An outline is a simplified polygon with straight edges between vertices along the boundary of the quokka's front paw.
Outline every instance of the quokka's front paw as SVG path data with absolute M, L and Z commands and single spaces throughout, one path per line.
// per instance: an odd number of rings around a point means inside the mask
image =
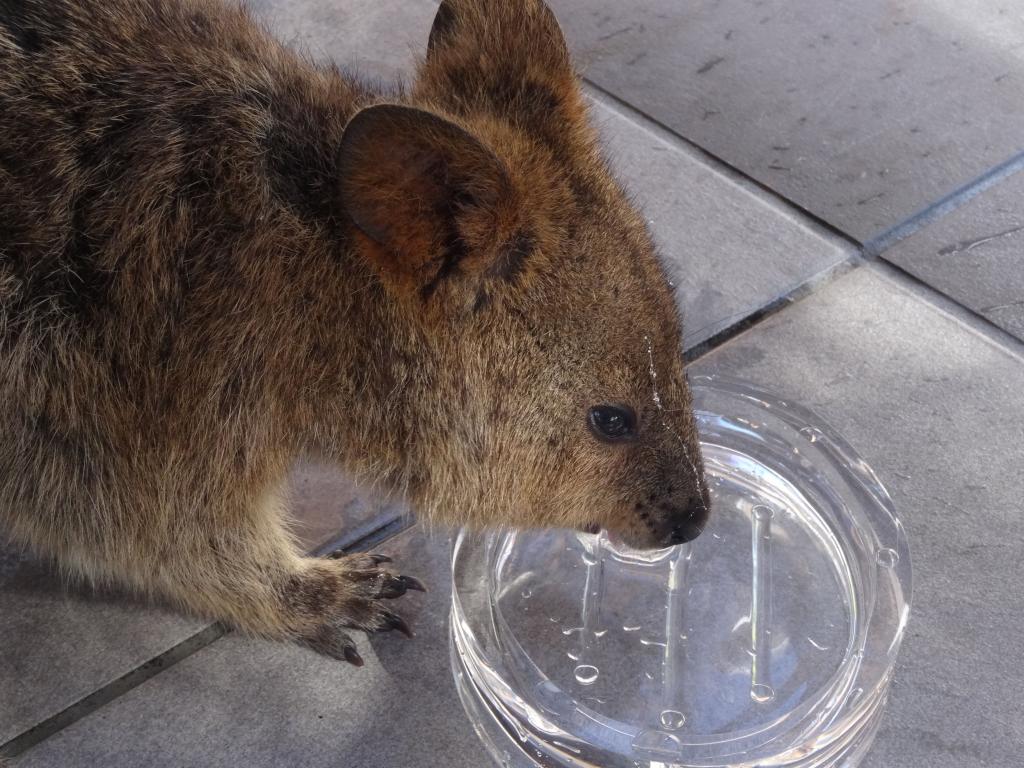
M 319 614 L 311 627 L 302 633 L 299 642 L 320 653 L 362 667 L 363 661 L 348 631 L 353 629 L 373 633 L 397 630 L 412 639 L 413 633 L 408 623 L 384 602 L 403 596 L 408 590 L 426 592 L 424 585 L 416 578 L 400 574 L 386 567 L 392 558 L 379 554 L 353 554 L 335 553 L 320 561 L 302 580 L 295 591 L 298 601 Z

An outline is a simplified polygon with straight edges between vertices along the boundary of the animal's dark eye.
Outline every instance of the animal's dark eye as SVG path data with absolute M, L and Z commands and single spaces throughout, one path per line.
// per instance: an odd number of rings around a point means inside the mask
M 595 436 L 604 441 L 619 441 L 629 439 L 635 436 L 636 422 L 636 415 L 631 407 L 620 405 L 598 405 L 589 410 L 589 425 Z

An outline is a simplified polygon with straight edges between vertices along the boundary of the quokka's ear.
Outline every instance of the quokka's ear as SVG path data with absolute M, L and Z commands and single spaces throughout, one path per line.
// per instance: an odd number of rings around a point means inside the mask
M 492 54 L 507 53 L 512 55 L 494 63 L 499 65 L 517 59 L 531 59 L 552 69 L 570 70 L 569 54 L 565 39 L 555 15 L 542 0 L 442 0 L 434 19 L 428 40 L 428 57 L 439 57 L 447 49 L 458 47 Z
M 516 250 L 517 270 L 526 257 L 519 220 L 520 206 L 506 169 L 496 155 L 478 139 L 456 123 L 428 111 L 398 105 L 380 105 L 363 109 L 351 119 L 343 135 L 340 152 L 341 196 L 345 210 L 363 236 L 360 250 L 366 254 L 386 284 L 401 291 L 417 293 L 425 302 L 440 294 L 471 306 L 489 295 L 489 282 L 510 275 L 510 249 Z
M 442 0 L 431 29 L 427 56 L 418 74 L 416 89 L 418 95 L 444 104 L 457 115 L 492 114 L 504 117 L 520 127 L 541 134 L 541 138 L 565 137 L 572 126 L 584 119 L 582 99 L 565 40 L 555 16 L 542 0 Z

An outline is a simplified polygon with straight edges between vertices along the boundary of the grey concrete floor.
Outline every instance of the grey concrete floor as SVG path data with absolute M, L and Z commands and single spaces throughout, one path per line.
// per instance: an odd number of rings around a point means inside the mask
M 551 0 L 586 76 L 588 96 L 613 166 L 644 209 L 680 294 L 694 369 L 740 376 L 815 410 L 847 437 L 883 478 L 908 529 L 915 567 L 915 604 L 881 731 L 864 764 L 875 768 L 1016 767 L 1024 750 L 1024 666 L 1018 638 L 1024 629 L 1024 478 L 1021 443 L 1024 425 L 1024 5 L 1010 0 L 716 0 L 709 2 Z M 490 764 L 455 698 L 446 656 L 447 535 L 396 526 L 400 510 L 378 502 L 327 467 L 301 466 L 292 482 L 298 532 L 311 550 L 329 541 L 384 542 L 407 570 L 431 581 L 433 592 L 406 600 L 420 635 L 412 642 L 390 637 L 363 641 L 365 669 L 330 663 L 304 650 L 249 640 L 156 607 L 62 583 L 52 567 L 12 550 L 0 551 L 0 752 L 27 766 L 303 766 L 476 767 Z M 291 44 L 383 79 L 410 78 L 437 5 L 428 0 L 250 0 L 257 13 Z

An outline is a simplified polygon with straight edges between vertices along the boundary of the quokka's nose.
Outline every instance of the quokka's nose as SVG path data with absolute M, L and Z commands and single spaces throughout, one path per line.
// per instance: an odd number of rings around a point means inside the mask
M 691 541 L 699 536 L 706 525 L 709 513 L 708 505 L 704 499 L 699 496 L 692 497 L 685 507 L 671 515 L 668 522 L 670 527 L 666 540 L 667 545 L 676 545 Z

